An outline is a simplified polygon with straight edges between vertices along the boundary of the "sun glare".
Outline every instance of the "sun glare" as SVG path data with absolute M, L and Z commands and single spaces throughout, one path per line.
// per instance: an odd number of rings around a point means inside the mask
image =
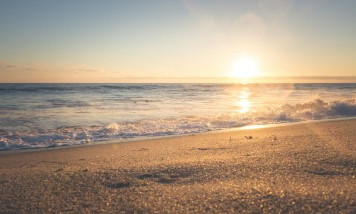
M 242 79 L 249 79 L 255 77 L 256 77 L 260 74 L 259 67 L 259 63 L 253 57 L 247 56 L 243 56 L 236 58 L 232 63 L 230 70 L 230 77 Z

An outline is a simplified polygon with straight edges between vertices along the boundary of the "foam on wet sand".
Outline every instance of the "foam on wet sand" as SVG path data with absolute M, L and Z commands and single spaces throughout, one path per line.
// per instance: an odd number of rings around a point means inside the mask
M 0 158 L 0 210 L 5 213 L 64 212 L 76 213 L 81 212 L 138 212 L 146 213 L 161 212 L 178 213 L 227 212 L 236 211 L 259 212 L 333 212 L 356 213 L 356 120 L 340 120 L 298 124 L 260 129 L 227 131 L 137 142 L 76 147 L 21 153 L 1 153 Z

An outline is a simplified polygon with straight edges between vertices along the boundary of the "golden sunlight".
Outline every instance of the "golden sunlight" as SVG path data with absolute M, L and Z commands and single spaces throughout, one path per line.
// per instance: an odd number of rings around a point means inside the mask
M 248 112 L 250 109 L 251 104 L 249 100 L 245 99 L 242 99 L 238 101 L 237 104 L 239 107 L 239 108 L 238 112 L 243 114 Z
M 244 114 L 250 111 L 251 106 L 251 102 L 249 101 L 249 97 L 250 93 L 248 88 L 243 88 L 239 95 L 240 100 L 235 104 L 239 107 L 238 112 Z
M 246 80 L 257 76 L 260 75 L 259 65 L 258 61 L 254 58 L 246 55 L 247 56 L 242 56 L 238 57 L 233 61 L 231 65 L 230 70 L 229 76 L 235 78 L 243 79 Z

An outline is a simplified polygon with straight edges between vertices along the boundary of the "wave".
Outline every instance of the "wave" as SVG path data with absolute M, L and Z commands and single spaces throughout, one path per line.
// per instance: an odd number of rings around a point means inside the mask
M 355 99 L 327 102 L 320 99 L 316 99 L 310 102 L 300 103 L 292 105 L 288 104 L 273 108 L 267 108 L 263 111 L 246 114 L 223 114 L 211 116 L 189 116 L 178 118 L 171 118 L 148 120 L 144 120 L 133 122 L 114 122 L 101 126 L 89 126 L 85 127 L 75 126 L 59 127 L 55 129 L 46 130 L 24 131 L 0 131 L 0 150 L 10 150 L 67 146 L 130 138 L 178 135 L 203 132 L 222 129 L 238 127 L 255 124 L 264 124 L 294 122 L 300 121 L 339 118 L 356 116 L 356 103 Z
M 62 84 L 0 84 L 0 91 L 7 92 L 32 92 L 51 91 L 69 91 L 73 90 L 73 87 L 71 87 L 68 85 L 66 86 Z
M 297 121 L 308 120 L 328 119 L 341 117 L 345 117 L 356 116 L 356 103 L 355 99 L 351 99 L 342 101 L 338 101 L 326 102 L 320 99 L 316 99 L 312 101 L 305 103 L 292 105 L 286 104 L 280 107 L 274 109 L 270 109 L 265 115 L 266 115 L 268 119 L 285 120 Z
M 168 88 L 172 85 L 160 84 L 74 84 L 70 83 L 64 84 L 33 84 L 30 83 L 26 84 L 0 84 L 0 91 L 9 93 L 18 92 L 38 93 L 39 92 L 62 92 L 60 91 L 77 92 L 89 91 L 91 92 L 95 91 L 99 92 L 103 90 L 134 90 L 138 91 L 143 90 L 143 91 L 148 90 L 163 89 Z M 176 86 L 179 87 L 178 83 Z
M 102 88 L 118 90 L 151 90 L 161 88 L 165 87 L 163 86 L 165 85 L 161 85 L 155 84 L 156 85 L 150 84 L 117 84 L 109 85 L 106 84 L 98 86 L 101 88 Z
M 87 102 L 83 101 L 74 101 L 59 99 L 49 99 L 51 100 L 46 100 L 50 103 L 51 107 L 57 108 L 60 107 L 82 107 L 89 106 L 91 105 Z
M 9 93 L 23 93 L 21 92 L 30 93 L 51 93 L 49 92 L 58 93 L 63 92 L 67 93 L 78 92 L 90 92 L 107 93 L 108 90 L 113 91 L 143 91 L 160 90 L 175 91 L 179 92 L 183 91 L 187 92 L 194 91 L 206 92 L 215 91 L 219 91 L 232 88 L 237 89 L 246 87 L 246 85 L 236 83 L 232 84 L 231 83 L 221 84 L 197 84 L 137 84 L 104 84 L 100 83 L 92 84 L 88 84 L 84 83 L 80 84 L 74 84 L 70 83 L 62 84 L 51 84 L 47 83 L 35 84 L 28 83 L 24 84 L 12 84 L 0 84 L 0 92 Z M 264 90 L 273 89 L 281 89 L 285 90 L 288 89 L 301 91 L 305 91 L 318 89 L 319 90 L 323 89 L 328 90 L 332 89 L 335 90 L 346 90 L 355 89 L 356 85 L 352 83 L 346 84 L 331 83 L 305 84 L 291 84 L 287 83 L 271 84 L 249 84 L 248 87 L 256 89 L 260 88 Z

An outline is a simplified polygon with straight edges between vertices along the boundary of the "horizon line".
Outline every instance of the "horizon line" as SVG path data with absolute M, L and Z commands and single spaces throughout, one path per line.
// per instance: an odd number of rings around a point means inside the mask
M 8 81 L 4 82 L 0 81 L 1 84 L 52 84 L 56 83 L 60 84 L 69 83 L 77 84 L 84 83 L 113 83 L 111 84 L 118 83 L 212 83 L 210 84 L 219 83 L 240 83 L 244 84 L 248 83 L 252 84 L 261 83 L 356 83 L 356 76 L 339 76 L 318 75 L 314 76 L 264 76 L 251 78 L 247 79 L 243 79 L 227 77 L 197 77 L 199 76 L 191 77 L 156 77 L 152 76 L 140 77 L 132 77 L 112 78 L 107 81 L 82 81 L 80 82 L 70 81 L 20 81 L 22 82 Z

